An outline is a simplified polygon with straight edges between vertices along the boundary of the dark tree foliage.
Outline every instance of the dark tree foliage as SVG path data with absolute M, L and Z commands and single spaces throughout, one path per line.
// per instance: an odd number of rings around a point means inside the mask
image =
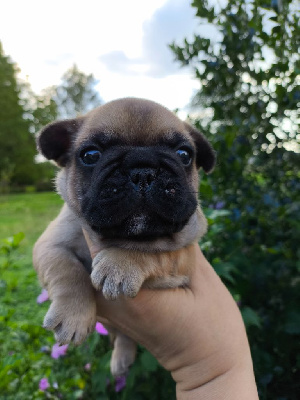
M 196 0 L 192 3 L 200 24 L 212 24 L 219 32 L 220 40 L 213 40 L 196 34 L 191 41 L 185 40 L 183 45 L 170 45 L 178 61 L 192 68 L 202 87 L 193 100 L 194 123 L 211 140 L 218 155 L 218 163 L 211 177 L 203 177 L 200 189 L 202 203 L 210 208 L 208 216 L 224 215 L 211 228 L 202 245 L 209 259 L 222 277 L 239 303 L 246 324 L 253 357 L 260 398 L 271 400 L 296 400 L 300 397 L 299 352 L 300 318 L 299 307 L 300 236 L 299 171 L 299 106 L 300 102 L 299 23 L 299 3 L 295 0 L 237 0 L 213 3 L 205 0 Z
M 29 124 L 24 117 L 24 110 L 20 101 L 20 88 L 16 79 L 17 68 L 10 58 L 4 54 L 1 42 L 0 45 L 0 144 L 0 176 L 1 184 L 0 191 L 6 190 L 10 184 L 32 184 L 36 171 L 34 162 L 35 148 L 34 136 L 28 134 Z

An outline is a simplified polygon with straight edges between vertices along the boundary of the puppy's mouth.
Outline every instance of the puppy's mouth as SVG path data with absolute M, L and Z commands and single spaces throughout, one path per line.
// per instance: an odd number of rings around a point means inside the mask
M 143 235 L 146 231 L 147 233 L 147 224 L 148 226 L 147 218 L 145 215 L 141 214 L 137 215 L 134 215 L 130 220 L 129 224 L 129 228 L 128 230 L 132 235 L 136 236 Z
M 142 240 L 171 235 L 181 230 L 195 211 L 197 204 L 195 197 L 190 195 L 185 192 L 185 188 L 181 187 L 178 182 L 168 182 L 168 180 L 163 184 L 161 179 L 156 179 L 152 181 L 149 178 L 148 183 L 142 182 L 133 182 L 129 180 L 124 186 L 120 186 L 113 185 L 104 189 L 98 196 L 86 196 L 82 204 L 83 213 L 86 220 L 92 228 L 95 231 L 105 238 L 123 238 L 135 240 Z
M 129 238 L 136 241 L 143 240 L 149 240 L 157 238 L 157 233 L 158 232 L 154 233 L 154 229 L 153 223 L 151 229 L 151 220 L 149 216 L 141 213 L 142 214 L 135 214 L 127 218 L 115 226 L 111 226 L 106 228 L 96 226 L 92 226 L 93 230 L 107 238 Z

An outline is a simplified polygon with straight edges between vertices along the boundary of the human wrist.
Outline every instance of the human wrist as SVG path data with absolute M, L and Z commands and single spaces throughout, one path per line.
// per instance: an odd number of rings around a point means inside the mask
M 224 371 L 219 375 L 211 376 L 210 380 L 206 382 L 202 382 L 197 386 L 185 389 L 176 384 L 176 396 L 177 400 L 254 400 L 258 400 L 258 396 L 253 372 L 252 367 L 248 366 L 240 367 L 236 366 L 231 369 Z
M 203 260 L 202 267 L 196 270 L 201 276 L 196 285 L 192 290 L 194 295 L 194 305 L 192 313 L 188 319 L 191 323 L 184 328 L 184 337 L 181 341 L 182 346 L 177 354 L 173 355 L 164 366 L 170 371 L 176 383 L 177 400 L 192 400 L 196 399 L 215 400 L 257 400 L 258 398 L 250 350 L 245 328 L 239 309 L 229 292 L 208 263 Z
M 205 359 L 199 360 L 199 362 L 192 365 L 184 366 L 174 371 L 171 371 L 172 376 L 176 383 L 176 396 L 177 400 L 197 400 L 201 399 L 208 400 L 258 400 L 258 396 L 256 386 L 249 347 L 247 345 L 239 357 L 229 357 L 225 354 L 221 354 L 210 357 L 210 360 Z
M 206 357 L 203 352 L 199 351 L 200 358 L 195 362 L 197 351 L 197 343 L 194 344 L 195 349 L 194 354 L 194 363 L 187 363 L 171 370 L 171 374 L 176 383 L 176 388 L 177 400 L 194 400 L 198 399 L 211 400 L 258 400 L 258 397 L 249 345 L 242 321 L 235 335 L 221 347 L 212 352 L 208 352 Z M 183 355 L 179 355 L 180 360 L 186 359 Z M 172 365 L 176 365 L 175 360 Z

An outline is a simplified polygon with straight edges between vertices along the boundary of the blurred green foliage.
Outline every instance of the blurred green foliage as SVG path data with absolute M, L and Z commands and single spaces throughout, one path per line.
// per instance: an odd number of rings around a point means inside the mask
M 75 64 L 62 77 L 60 84 L 46 89 L 39 95 L 34 94 L 28 82 L 20 81 L 18 77 L 18 69 L 15 63 L 6 55 L 0 41 L 0 194 L 11 192 L 41 191 L 52 190 L 55 173 L 55 166 L 47 162 L 37 163 L 35 157 L 37 153 L 35 141 L 35 136 L 41 128 L 59 118 L 71 118 L 85 113 L 100 104 L 101 100 L 98 93 L 95 89 L 97 82 L 92 74 L 87 75 L 79 70 Z
M 20 88 L 16 80 L 17 69 L 14 63 L 4 53 L 0 41 L 0 144 L 0 193 L 6 189 L 11 183 L 18 182 L 23 182 L 25 185 L 30 184 L 37 171 L 35 167 L 34 160 L 35 148 L 33 136 L 28 134 L 29 127 L 29 123 L 24 117 L 24 111 L 20 101 Z
M 202 204 L 211 208 L 213 213 L 227 210 L 222 222 L 212 226 L 202 245 L 206 255 L 238 301 L 246 324 L 253 357 L 260 398 L 271 400 L 296 400 L 300 397 L 299 352 L 300 316 L 299 312 L 300 230 L 299 114 L 300 96 L 299 85 L 300 81 L 299 48 L 300 39 L 299 20 L 299 2 L 293 1 L 234 0 L 225 4 L 196 0 L 192 3 L 201 24 L 213 26 L 215 40 L 197 34 L 191 41 L 185 40 L 182 47 L 172 43 L 171 47 L 178 61 L 192 68 L 201 86 L 193 101 L 192 121 L 209 139 L 217 152 L 217 165 L 212 175 L 203 177 L 200 189 Z
M 51 350 L 54 343 L 53 333 L 45 331 L 41 325 L 49 303 L 37 304 L 36 300 L 40 290 L 35 272 L 32 267 L 30 259 L 24 255 L 24 248 L 22 248 L 23 233 L 18 233 L 0 241 L 0 362 L 0 398 L 8 400 L 42 399 L 46 398 L 71 400 L 75 399 L 114 400 L 148 399 L 150 392 L 153 399 L 166 399 L 175 398 L 175 387 L 169 373 L 161 368 L 155 358 L 141 347 L 138 350 L 137 358 L 126 381 L 126 386 L 117 391 L 116 383 L 110 373 L 109 365 L 111 354 L 111 348 L 108 337 L 100 335 L 95 331 L 84 344 L 78 347 L 69 346 L 65 355 L 55 359 L 51 356 Z M 44 391 L 39 389 L 40 380 L 46 378 L 50 386 Z M 29 196 L 41 196 L 37 194 Z
M 75 118 L 88 112 L 102 103 L 99 93 L 94 89 L 98 82 L 92 74 L 87 75 L 79 70 L 75 63 L 63 76 L 60 84 L 55 89 L 55 93 L 53 99 L 57 105 L 60 118 Z

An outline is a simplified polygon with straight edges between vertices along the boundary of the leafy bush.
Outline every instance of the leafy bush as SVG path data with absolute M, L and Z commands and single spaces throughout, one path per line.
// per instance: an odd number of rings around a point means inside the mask
M 299 371 L 300 361 L 298 348 L 300 329 L 299 296 L 300 292 L 299 287 L 300 254 L 299 247 L 299 220 L 300 207 L 294 187 L 299 176 L 291 174 L 284 183 L 279 177 L 277 182 L 271 182 L 265 174 L 263 184 L 257 183 L 261 173 L 243 176 L 244 182 L 240 183 L 241 195 L 230 186 L 231 179 L 213 185 L 214 190 L 210 200 L 220 204 L 222 197 L 223 204 L 231 213 L 222 219 L 222 224 L 214 225 L 205 238 L 204 252 L 239 304 L 247 328 L 261 399 L 297 399 L 300 388 Z
M 185 40 L 183 46 L 171 45 L 176 57 L 183 65 L 188 65 L 192 68 L 201 88 L 194 98 L 194 123 L 211 141 L 218 154 L 218 161 L 214 174 L 201 180 L 200 193 L 204 205 L 212 209 L 212 213 L 225 209 L 230 212 L 220 223 L 212 227 L 204 242 L 205 253 L 240 304 L 242 313 L 246 322 L 260 396 L 264 400 L 295 400 L 299 398 L 300 380 L 299 336 L 300 331 L 299 296 L 300 252 L 299 248 L 300 210 L 299 136 L 297 132 L 299 121 L 299 8 L 296 1 L 235 0 L 216 4 L 205 0 L 193 0 L 193 4 L 200 24 L 212 25 L 217 32 L 213 40 L 196 34 L 192 40 Z

